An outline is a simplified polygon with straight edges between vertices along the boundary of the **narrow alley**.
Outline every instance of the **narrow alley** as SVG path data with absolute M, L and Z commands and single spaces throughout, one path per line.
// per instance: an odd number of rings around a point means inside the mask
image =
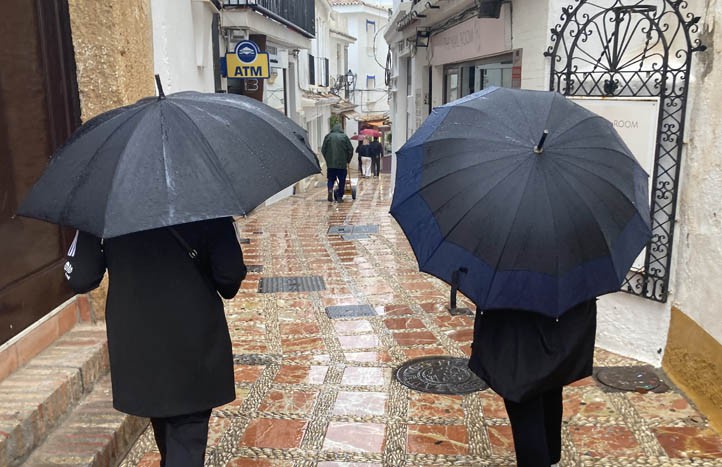
M 391 193 L 389 175 L 361 180 L 356 201 L 327 203 L 323 186 L 264 207 L 237 222 L 249 273 L 238 296 L 225 304 L 234 348 L 237 400 L 212 412 L 206 466 L 388 466 L 417 465 L 514 466 L 513 440 L 502 399 L 488 389 L 461 395 L 443 395 L 411 390 L 397 381 L 393 370 L 413 358 L 438 355 L 467 357 L 473 330 L 473 317 L 462 309 L 474 307 L 460 295 L 456 317 L 449 313 L 449 285 L 418 271 L 413 254 L 401 230 L 388 212 Z M 695 407 L 659 372 L 660 381 L 648 386 L 650 390 L 620 391 L 588 378 L 564 390 L 563 466 L 618 466 L 649 465 L 722 466 L 722 441 Z M 158 465 L 159 458 L 149 426 L 120 465 L 149 467 Z M 597 349 L 596 368 L 644 366 L 639 362 Z M 292 290 L 305 287 L 308 292 L 278 292 L 279 283 Z M 279 277 L 304 278 L 293 281 L 278 281 Z

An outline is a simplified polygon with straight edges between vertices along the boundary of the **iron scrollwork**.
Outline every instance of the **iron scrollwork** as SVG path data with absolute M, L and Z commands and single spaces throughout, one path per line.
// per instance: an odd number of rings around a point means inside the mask
M 650 201 L 653 238 L 646 248 L 644 269 L 630 270 L 622 286 L 623 291 L 661 302 L 667 301 L 685 117 L 692 53 L 707 49 L 696 36 L 700 18 L 687 11 L 687 2 L 683 0 L 617 0 L 599 1 L 575 0 L 574 4 L 562 8 L 561 23 L 551 29 L 551 45 L 543 55 L 551 58 L 550 90 L 570 96 L 615 97 L 657 97 L 659 101 L 656 142 Z

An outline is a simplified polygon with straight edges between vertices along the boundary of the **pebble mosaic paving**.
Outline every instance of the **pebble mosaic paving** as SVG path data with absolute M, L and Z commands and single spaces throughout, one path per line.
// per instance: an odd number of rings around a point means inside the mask
M 324 187 L 260 208 L 238 222 L 240 236 L 249 240 L 243 247 L 246 263 L 263 266 L 249 273 L 237 297 L 225 303 L 235 357 L 236 401 L 214 410 L 211 420 L 206 466 L 370 467 L 379 466 L 514 466 L 513 442 L 502 400 L 489 389 L 462 395 L 439 395 L 410 390 L 393 378 L 394 369 L 411 359 L 432 355 L 469 356 L 473 316 L 449 314 L 449 285 L 418 271 L 414 256 L 400 229 L 388 212 L 390 202 L 389 175 L 360 180 L 357 200 L 328 204 Z M 722 439 L 683 394 L 672 386 L 668 391 L 642 393 L 610 390 L 589 378 L 565 388 L 562 466 L 722 466 Z M 326 289 L 307 292 L 258 293 L 261 277 L 291 277 L 322 276 Z M 157 467 L 159 458 L 150 427 L 137 441 L 120 466 Z M 374 316 L 329 318 L 327 308 L 367 304 L 375 310 Z M 349 241 L 328 231 L 334 226 L 377 225 L 366 237 Z M 635 361 L 598 349 L 594 359 L 597 368 L 641 365 Z M 458 307 L 474 308 L 461 294 Z

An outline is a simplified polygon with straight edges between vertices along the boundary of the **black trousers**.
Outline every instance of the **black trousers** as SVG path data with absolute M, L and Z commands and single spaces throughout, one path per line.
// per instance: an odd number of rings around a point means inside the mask
M 380 168 L 380 156 L 372 156 L 371 161 L 371 171 L 374 176 L 379 176 Z
M 160 467 L 202 467 L 204 463 L 211 409 L 204 411 L 185 415 L 163 418 L 151 418 L 155 439 L 161 455 Z
M 559 462 L 561 457 L 561 428 L 563 408 L 562 399 L 562 387 L 549 391 L 529 400 L 520 403 L 504 400 L 506 408 L 511 424 L 518 467 L 548 467 L 552 464 Z

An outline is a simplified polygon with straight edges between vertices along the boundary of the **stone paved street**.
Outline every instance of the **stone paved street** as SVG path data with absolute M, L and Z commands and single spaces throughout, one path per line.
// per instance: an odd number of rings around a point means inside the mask
M 328 204 L 324 186 L 281 201 L 238 221 L 245 259 L 251 270 L 237 297 L 225 304 L 236 358 L 237 401 L 215 410 L 211 419 L 207 466 L 388 466 L 415 465 L 514 466 L 513 443 L 502 400 L 489 390 L 463 395 L 438 395 L 412 391 L 395 380 L 392 370 L 412 358 L 431 355 L 468 356 L 473 316 L 453 316 L 448 312 L 449 286 L 432 277 L 418 272 L 414 256 L 402 232 L 388 213 L 390 175 L 360 180 L 358 200 Z M 643 393 L 612 390 L 589 378 L 565 389 L 562 466 L 614 466 L 659 465 L 722 466 L 722 439 L 688 400 L 674 386 Z M 258 293 L 260 279 L 278 277 L 321 276 L 325 291 Z M 130 451 L 122 466 L 156 466 L 159 458 L 150 427 Z M 374 316 L 329 318 L 325 307 L 342 305 L 371 305 Z M 596 367 L 642 365 L 635 361 L 597 349 Z M 332 226 L 378 226 L 378 232 L 365 234 L 358 228 L 346 238 L 328 231 Z M 459 307 L 474 308 L 460 296 Z

